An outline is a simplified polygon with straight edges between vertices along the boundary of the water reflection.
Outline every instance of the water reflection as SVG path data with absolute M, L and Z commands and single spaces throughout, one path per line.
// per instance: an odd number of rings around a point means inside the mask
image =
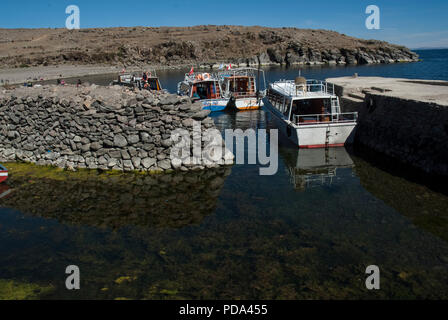
M 282 148 L 280 151 L 282 157 L 287 165 L 292 184 L 296 190 L 301 191 L 312 188 L 322 186 L 329 186 L 342 180 L 338 178 L 338 170 L 345 168 L 354 168 L 354 163 L 345 148 L 313 149 L 288 149 Z
M 0 200 L 0 206 L 15 209 L 32 216 L 55 219 L 63 223 L 112 228 L 116 229 L 128 225 L 135 225 L 149 227 L 178 228 L 199 223 L 214 211 L 219 194 L 226 178 L 230 173 L 230 168 L 164 175 L 142 175 L 126 174 L 112 175 L 91 173 L 86 177 L 79 177 L 72 173 L 62 179 L 38 177 L 20 170 L 24 165 L 10 165 L 10 177 L 4 193 L 11 192 L 8 196 Z

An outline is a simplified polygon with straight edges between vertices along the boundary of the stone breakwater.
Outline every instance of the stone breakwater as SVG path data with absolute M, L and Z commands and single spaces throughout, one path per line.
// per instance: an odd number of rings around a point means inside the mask
M 171 161 L 171 149 L 175 143 L 171 136 L 172 130 L 181 129 L 191 131 L 195 121 L 200 122 L 202 131 L 215 128 L 213 120 L 208 117 L 210 111 L 203 111 L 200 103 L 193 103 L 187 98 L 164 93 L 154 93 L 147 91 L 134 92 L 122 87 L 100 87 L 94 85 L 87 87 L 61 86 L 48 86 L 0 91 L 0 162 L 18 161 L 73 170 L 82 168 L 106 170 L 161 172 L 175 170 L 188 171 L 233 164 L 233 156 L 224 146 L 222 139 L 223 154 L 222 161 L 205 164 L 201 162 L 188 164 Z M 203 138 L 201 141 L 202 147 L 208 142 Z

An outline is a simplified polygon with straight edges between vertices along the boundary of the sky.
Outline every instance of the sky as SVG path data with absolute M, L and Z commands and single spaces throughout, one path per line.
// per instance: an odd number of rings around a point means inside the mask
M 210 24 L 215 25 L 257 25 L 273 27 L 291 27 L 334 30 L 347 35 L 363 38 L 383 40 L 409 47 L 413 49 L 424 47 L 448 47 L 448 0 L 405 0 L 343 0 L 339 1 L 317 0 L 309 1 L 295 0 L 226 0 L 222 1 L 212 0 L 144 0 L 140 1 L 118 0 L 22 0 L 18 1 L 2 0 L 0 4 L 0 28 L 63 28 L 68 15 L 64 12 L 68 5 L 77 5 L 80 10 L 80 28 L 87 28 L 129 26 L 186 26 Z M 365 21 L 369 15 L 365 12 L 368 5 L 377 5 L 380 10 L 380 30 L 370 30 L 366 28 Z

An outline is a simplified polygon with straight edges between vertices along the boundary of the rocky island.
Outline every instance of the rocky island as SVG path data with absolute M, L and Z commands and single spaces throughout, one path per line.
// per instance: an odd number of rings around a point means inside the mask
M 216 66 L 220 63 L 230 62 L 236 65 L 257 65 L 332 64 L 337 65 L 406 62 L 418 60 L 418 55 L 404 47 L 381 41 L 359 39 L 332 31 L 290 28 L 271 28 L 256 26 L 218 26 L 208 25 L 189 27 L 162 27 L 106 28 L 71 30 L 63 29 L 0 29 L 0 68 L 61 65 L 63 64 L 132 66 L 151 65 L 159 67 L 189 65 Z

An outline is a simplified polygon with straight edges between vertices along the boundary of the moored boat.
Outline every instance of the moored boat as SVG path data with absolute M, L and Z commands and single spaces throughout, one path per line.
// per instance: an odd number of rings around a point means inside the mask
M 155 71 L 151 71 L 149 72 L 143 72 L 141 76 L 137 76 L 134 74 L 120 74 L 117 80 L 112 81 L 111 85 L 116 85 L 127 86 L 127 87 L 143 89 L 155 91 L 162 91 L 163 89 L 161 85 L 160 81 Z
M 222 92 L 220 83 L 215 75 L 207 73 L 193 73 L 193 68 L 190 73 L 186 74 L 184 80 L 178 84 L 178 94 L 182 96 L 187 96 L 193 99 L 200 100 L 204 110 L 217 111 L 223 111 L 227 106 L 229 99 L 222 97 L 221 92 Z
M 5 167 L 0 164 L 0 183 L 1 183 L 7 180 L 8 176 L 8 171 Z
M 269 85 L 265 100 L 265 106 L 270 110 L 277 125 L 281 132 L 285 134 L 290 140 L 301 148 L 314 148 L 337 147 L 352 143 L 353 141 L 358 116 L 357 112 L 341 113 L 339 99 L 335 94 L 333 86 L 323 81 L 315 80 L 307 80 L 302 77 L 298 77 L 295 81 L 287 80 L 283 80 L 275 82 Z
M 265 86 L 265 81 L 264 70 L 252 68 L 246 67 L 248 68 L 243 68 L 231 69 L 217 73 L 220 80 L 223 91 L 223 96 L 229 98 L 229 106 L 237 109 L 238 110 L 247 110 L 258 109 L 263 106 L 263 98 L 266 92 L 259 89 L 261 79 Z

